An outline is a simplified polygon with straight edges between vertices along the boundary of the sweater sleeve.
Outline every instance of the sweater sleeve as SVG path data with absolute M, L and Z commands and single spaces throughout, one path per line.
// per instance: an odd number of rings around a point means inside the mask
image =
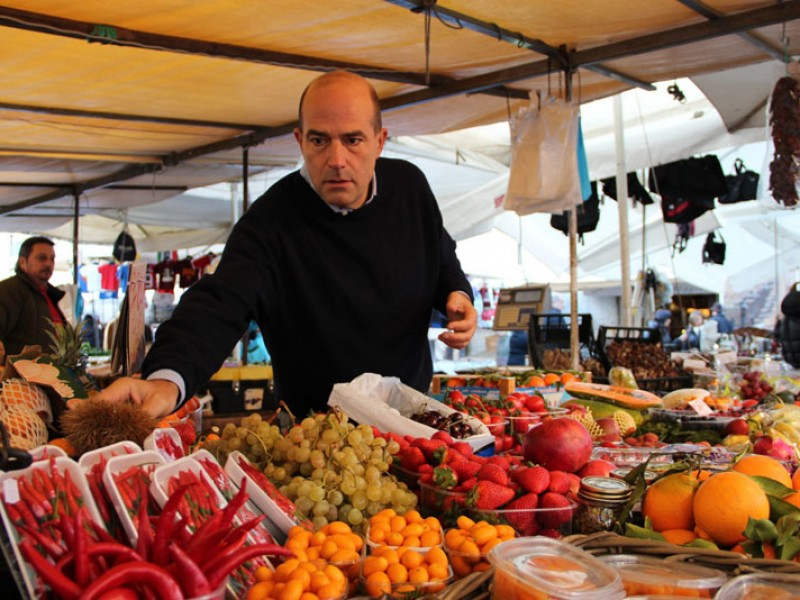
M 177 372 L 184 380 L 186 399 L 218 369 L 246 328 L 251 319 L 258 319 L 261 304 L 270 295 L 265 274 L 269 262 L 263 234 L 259 230 L 254 208 L 235 227 L 227 243 L 218 267 L 214 274 L 204 276 L 183 295 L 171 318 L 158 328 L 153 346 L 145 359 L 142 371 L 145 378 L 157 371 L 167 369 Z
M 21 300 L 8 279 L 0 287 L 0 341 L 7 345 L 8 341 L 8 336 L 18 322 L 22 304 Z

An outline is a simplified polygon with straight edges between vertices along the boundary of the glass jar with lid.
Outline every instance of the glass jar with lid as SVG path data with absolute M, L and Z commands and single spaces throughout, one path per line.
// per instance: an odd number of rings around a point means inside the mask
M 631 487 L 625 481 L 615 478 L 609 477 L 589 476 L 582 479 L 578 495 L 579 504 L 577 508 L 574 522 L 576 531 L 585 534 L 613 529 L 632 493 Z

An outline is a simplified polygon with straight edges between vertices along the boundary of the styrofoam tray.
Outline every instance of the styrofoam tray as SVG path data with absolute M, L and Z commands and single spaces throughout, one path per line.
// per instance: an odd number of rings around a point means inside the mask
M 155 428 L 152 433 L 146 437 L 143 443 L 143 449 L 148 450 L 156 451 L 163 457 L 166 462 L 171 462 L 184 457 L 183 446 L 180 436 L 174 428 L 171 427 Z M 163 436 L 170 437 L 180 450 L 180 456 L 176 458 L 159 448 L 156 443 L 158 439 Z
M 234 482 L 241 482 L 243 478 L 247 481 L 247 491 L 250 497 L 259 509 L 261 509 L 268 518 L 283 534 L 287 534 L 292 527 L 298 524 L 296 520 L 285 514 L 280 508 L 259 485 L 258 485 L 242 470 L 237 461 L 240 458 L 248 460 L 242 453 L 235 451 L 229 454 L 224 469 Z
M 127 455 L 142 452 L 142 448 L 134 442 L 130 441 L 122 441 L 117 443 L 102 447 L 85 453 L 79 458 L 78 463 L 85 472 L 87 472 L 104 457 L 108 460 L 116 456 L 123 455 Z
M 61 447 L 46 444 L 37 447 L 29 451 L 33 462 L 44 460 L 49 460 L 50 456 L 61 457 L 69 457 Z
M 183 471 L 188 471 L 196 473 L 210 485 L 216 499 L 216 503 L 219 508 L 223 508 L 228 503 L 222 494 L 200 464 L 190 457 L 185 457 L 157 467 L 153 474 L 151 482 L 151 492 L 158 503 L 163 508 L 169 498 L 168 485 L 169 480 Z
M 121 495 L 114 480 L 113 476 L 117 473 L 123 472 L 133 466 L 152 464 L 157 466 L 164 464 L 164 460 L 159 453 L 152 451 L 143 451 L 135 454 L 113 456 L 108 461 L 102 476 L 103 483 L 114 508 L 122 524 L 129 541 L 135 548 L 138 538 L 138 533 L 131 518 L 128 513 Z

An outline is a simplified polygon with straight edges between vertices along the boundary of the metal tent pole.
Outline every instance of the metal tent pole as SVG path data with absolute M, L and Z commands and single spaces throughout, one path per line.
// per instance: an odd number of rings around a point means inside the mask
M 577 208 L 576 204 L 569 212 L 569 232 L 570 282 L 570 347 L 571 369 L 578 370 L 580 365 L 579 330 L 578 317 L 577 254 Z M 573 99 L 572 81 L 573 71 L 568 67 L 565 71 L 565 98 L 568 102 Z
M 72 247 L 73 261 L 73 283 L 77 285 L 79 281 L 79 251 L 78 247 L 79 239 L 79 217 L 80 197 L 79 193 L 75 192 L 74 195 L 73 231 Z
M 628 205 L 628 196 L 624 138 L 624 126 L 621 94 L 616 94 L 613 101 L 616 162 L 616 187 L 619 225 L 620 247 L 621 291 L 620 321 L 621 325 L 627 327 L 631 326 L 631 299 L 629 246 Z M 644 235 L 644 228 L 641 234 Z

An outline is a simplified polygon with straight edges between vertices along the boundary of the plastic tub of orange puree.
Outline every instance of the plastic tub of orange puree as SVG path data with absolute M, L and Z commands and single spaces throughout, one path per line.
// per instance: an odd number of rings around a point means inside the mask
M 621 554 L 601 556 L 599 559 L 620 572 L 624 589 L 628 595 L 660 595 L 689 596 L 699 598 L 713 598 L 718 589 L 727 581 L 727 575 L 719 570 L 684 562 L 668 561 L 646 556 Z
M 716 598 L 722 600 L 800 600 L 800 574 L 759 573 L 739 576 L 728 581 L 719 591 Z
M 492 591 L 492 600 L 621 600 L 626 597 L 619 574 L 616 570 L 587 553 L 567 543 L 542 536 L 519 538 L 502 543 L 491 550 L 488 557 L 495 570 Z

